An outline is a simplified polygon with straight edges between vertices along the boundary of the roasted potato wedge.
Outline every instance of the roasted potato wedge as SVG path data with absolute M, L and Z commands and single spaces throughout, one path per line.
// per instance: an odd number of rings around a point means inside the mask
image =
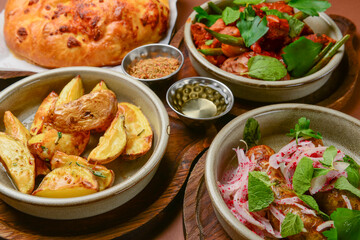
M 88 158 L 89 161 L 98 163 L 99 164 L 105 164 L 110 162 L 114 160 L 119 157 L 124 150 L 126 145 L 127 139 L 124 122 L 125 118 L 123 114 L 118 110 L 116 117 L 112 122 L 109 128 L 107 129 L 102 137 L 100 137 L 97 147 L 92 150 L 89 155 Z
M 26 146 L 27 146 L 27 142 L 31 137 L 31 135 L 27 128 L 9 111 L 6 111 L 4 115 L 4 118 L 5 132 L 15 138 L 19 140 Z
M 90 132 L 79 132 L 67 134 L 68 133 L 63 133 L 55 129 L 48 126 L 46 130 L 42 133 L 32 137 L 28 142 L 28 146 L 32 154 L 36 155 L 41 159 L 46 161 L 51 159 L 56 151 L 61 151 L 68 154 L 75 155 L 80 155 L 85 149 L 89 141 L 90 137 Z
M 92 89 L 91 93 L 94 92 L 102 90 L 109 90 L 104 81 L 102 80 Z
M 133 160 L 145 154 L 149 151 L 152 145 L 153 132 L 147 119 L 142 112 L 139 107 L 129 103 L 123 102 L 118 104 L 119 112 L 125 116 L 125 125 L 127 140 L 126 146 L 124 151 L 121 155 L 121 158 L 128 160 Z
M 47 175 L 50 171 L 50 170 L 47 166 L 45 161 L 42 160 L 37 157 L 35 157 L 35 163 L 36 177 L 39 176 L 43 176 Z
M 24 193 L 29 194 L 33 191 L 35 183 L 35 160 L 27 147 L 19 140 L 5 133 L 0 132 L 0 159 L 14 183 L 20 192 Z
M 42 102 L 37 111 L 35 114 L 34 119 L 32 125 L 30 129 L 30 134 L 34 136 L 41 132 L 43 128 L 44 124 L 48 122 L 51 112 L 55 109 L 55 105 L 58 99 L 58 97 L 57 93 L 53 92 L 51 92 Z
M 77 99 L 84 95 L 84 90 L 82 82 L 80 75 L 78 75 L 69 82 L 62 90 L 59 95 L 59 98 L 57 102 L 56 101 L 56 106 L 61 106 L 59 105 L 65 104 L 69 102 Z
M 62 132 L 78 132 L 91 130 L 101 128 L 105 126 L 109 126 L 114 118 L 116 114 L 117 110 L 117 100 L 115 95 L 112 91 L 108 90 L 99 90 L 85 95 L 76 100 L 70 102 L 56 107 L 54 111 L 51 116 L 51 121 L 55 128 Z
M 68 155 L 62 152 L 58 151 L 54 154 L 54 155 L 50 162 L 52 171 L 56 168 L 62 167 L 71 164 L 69 163 L 74 163 L 78 165 L 86 168 L 92 172 L 97 180 L 99 185 L 99 191 L 101 191 L 107 188 L 112 186 L 113 182 L 114 182 L 115 176 L 114 172 L 111 170 L 106 168 L 105 166 L 93 164 L 89 163 L 87 160 L 81 157 L 72 155 Z
M 46 175 L 42 181 L 39 186 L 32 194 L 36 196 L 52 198 L 65 198 L 82 196 L 90 194 L 97 192 L 99 188 L 98 183 L 93 174 L 88 169 L 79 166 L 74 163 L 63 167 L 57 168 Z

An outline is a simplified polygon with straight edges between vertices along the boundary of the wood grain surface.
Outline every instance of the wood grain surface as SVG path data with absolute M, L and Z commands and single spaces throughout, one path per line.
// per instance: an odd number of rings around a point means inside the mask
M 171 130 L 168 147 L 157 172 L 152 180 L 149 184 L 141 193 L 124 205 L 109 212 L 93 217 L 77 220 L 51 220 L 34 217 L 20 212 L 0 201 L 0 238 L 7 239 L 75 239 L 111 239 L 121 237 L 130 239 L 134 237 L 139 238 L 146 239 L 151 230 L 148 226 L 157 222 L 168 209 L 169 204 L 172 202 L 184 184 L 190 171 L 191 165 L 195 158 L 208 147 L 212 138 L 207 138 L 210 132 L 198 132 L 188 128 L 180 121 L 174 113 L 170 113 L 170 118 Z
M 317 91 L 310 95 L 301 99 L 296 100 L 291 102 L 314 104 L 327 107 L 338 110 L 342 109 L 346 105 L 353 93 L 358 78 L 359 70 L 358 55 L 354 45 L 354 38 L 356 34 L 356 26 L 348 19 L 342 16 L 334 15 L 329 16 L 336 22 L 343 34 L 350 34 L 350 38 L 346 44 L 344 57 L 340 64 L 325 85 Z M 189 53 L 185 46 L 183 39 L 184 35 L 184 27 L 181 27 L 175 35 L 171 43 L 174 46 L 179 48 L 183 53 L 185 57 L 185 61 L 183 67 L 179 73 L 178 77 L 179 79 L 198 75 L 192 66 L 189 57 Z M 233 109 L 231 110 L 231 114 L 237 116 L 252 109 L 270 104 L 271 103 L 261 103 L 248 101 L 236 98 Z

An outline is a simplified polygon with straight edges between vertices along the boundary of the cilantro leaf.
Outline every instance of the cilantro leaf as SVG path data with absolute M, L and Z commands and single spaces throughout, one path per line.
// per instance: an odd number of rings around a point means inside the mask
M 299 198 L 311 208 L 313 209 L 321 215 L 326 219 L 330 219 L 330 217 L 325 213 L 320 210 L 319 206 L 316 201 L 312 196 L 308 195 L 298 195 Z
M 350 157 L 347 155 L 343 158 L 344 162 L 351 164 L 344 170 L 346 171 L 348 176 L 347 178 L 350 183 L 357 188 L 359 187 L 360 181 L 359 165 Z
M 311 186 L 311 182 L 314 170 L 313 167 L 313 162 L 310 158 L 304 157 L 299 161 L 299 162 L 295 170 L 293 177 L 293 187 L 296 193 L 301 195 L 305 193 L 310 187 Z
M 283 49 L 284 53 L 282 56 L 284 60 L 288 67 L 287 68 L 290 73 L 292 77 L 301 77 L 305 75 L 311 68 L 315 58 L 320 53 L 322 48 L 322 44 L 313 42 L 305 37 L 300 37 L 299 39 L 293 42 L 287 46 Z
M 340 177 L 335 183 L 335 188 L 341 190 L 346 190 L 352 193 L 358 197 L 360 198 L 360 190 L 352 185 L 345 177 Z
M 306 117 L 302 117 L 298 120 L 298 124 L 295 125 L 295 129 L 291 129 L 289 133 L 286 135 L 296 139 L 296 142 L 298 142 L 298 138 L 300 137 L 313 138 L 318 139 L 322 139 L 322 137 L 320 133 L 319 132 L 315 133 L 314 131 L 309 128 L 310 124 L 310 120 L 305 118 Z
M 246 21 L 250 22 L 254 21 L 255 17 L 256 17 L 256 13 L 254 9 L 250 5 L 248 6 L 241 12 L 240 13 L 240 18 Z
M 256 146 L 261 137 L 260 128 L 259 123 L 253 118 L 249 118 L 246 123 L 244 128 L 243 137 L 244 140 L 247 144 L 249 148 Z
M 211 40 L 207 40 L 205 43 L 205 45 L 209 46 L 210 45 L 214 42 L 214 39 L 209 39 Z
M 325 11 L 332 5 L 329 2 L 321 0 L 292 0 L 287 4 L 290 6 L 296 8 L 301 11 L 311 16 L 319 16 L 319 14 L 317 13 Z
M 235 10 L 230 7 L 226 7 L 224 11 L 222 13 L 222 18 L 225 24 L 227 25 L 234 22 L 240 18 L 240 12 L 239 10 Z
M 294 17 L 285 13 L 283 14 L 285 18 L 286 20 L 287 18 L 289 25 L 289 36 L 292 38 L 297 37 L 302 31 L 305 25 L 305 23 Z
M 257 41 L 266 34 L 269 29 L 267 26 L 267 21 L 265 16 L 262 20 L 259 16 L 255 16 L 253 21 L 246 21 L 243 16 L 242 14 L 241 16 L 241 20 L 237 22 L 237 26 L 239 29 L 242 37 L 243 37 L 245 44 L 246 47 L 249 47 Z
M 286 76 L 287 72 L 287 71 L 283 64 L 277 59 L 272 57 L 259 55 L 257 56 L 251 57 L 248 62 L 248 72 L 243 74 L 247 74 L 250 76 L 254 78 L 270 81 L 274 81 L 279 80 Z
M 299 216 L 290 212 L 288 213 L 287 213 L 284 220 L 281 225 L 281 236 L 284 238 L 290 236 L 295 235 L 301 232 L 304 227 L 304 226 L 303 222 Z
M 198 13 L 195 17 L 195 20 L 198 22 L 203 22 L 203 20 L 205 20 L 204 22 L 206 26 L 210 27 L 212 25 L 220 18 L 221 18 L 221 15 L 210 15 L 203 9 L 199 6 L 192 8 Z
M 234 2 L 232 3 L 237 4 L 242 4 L 240 5 L 247 4 L 252 4 L 254 5 L 259 4 L 265 2 L 265 0 L 234 0 Z
M 334 224 L 337 232 L 337 236 L 342 238 L 340 239 L 354 240 L 358 240 L 360 235 L 360 211 L 356 210 L 352 210 L 345 208 L 337 208 L 331 215 L 331 219 L 334 220 Z
M 261 210 L 269 206 L 274 200 L 274 194 L 271 188 L 271 185 L 270 180 L 267 174 L 263 172 L 257 171 L 251 171 L 253 172 L 249 172 L 248 185 L 248 193 L 249 211 L 252 212 Z
M 274 15 L 280 18 L 281 19 L 285 19 L 285 17 L 283 13 L 276 9 L 268 9 L 267 7 L 264 7 L 260 9 L 263 10 L 266 14 L 267 15 Z
M 336 158 L 337 153 L 337 149 L 333 146 L 330 146 L 324 151 L 323 156 L 323 160 L 319 160 L 322 164 L 324 166 L 333 168 L 333 163 L 335 156 Z
M 327 240 L 336 240 L 338 239 L 337 235 L 337 231 L 336 228 L 330 228 L 332 229 L 322 232 L 322 233 L 326 238 L 327 236 Z

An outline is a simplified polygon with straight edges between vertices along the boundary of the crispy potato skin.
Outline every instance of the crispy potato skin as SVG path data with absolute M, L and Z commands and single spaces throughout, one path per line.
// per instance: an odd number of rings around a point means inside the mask
M 58 99 L 58 94 L 54 92 L 51 92 L 42 102 L 34 116 L 34 120 L 30 129 L 30 134 L 34 136 L 41 132 L 43 128 L 44 124 L 48 122 L 51 112 L 55 109 L 55 105 Z
M 323 239 L 327 239 L 322 234 L 316 231 L 317 226 L 324 222 L 320 217 L 315 216 L 302 213 L 300 208 L 293 205 L 271 203 L 285 215 L 290 212 L 299 216 L 303 222 L 305 228 L 309 231 L 305 233 L 303 232 L 293 236 L 287 238 L 293 240 L 308 239 Z M 280 199 L 289 198 L 297 196 L 287 185 L 281 172 L 280 169 L 269 168 L 268 173 L 269 177 L 272 182 L 276 182 L 276 185 L 272 186 L 272 191 L 273 189 L 275 199 L 280 200 Z M 275 154 L 275 151 L 269 147 L 265 145 L 261 145 L 250 148 L 246 154 L 250 159 L 253 154 L 257 165 L 255 170 L 260 171 L 266 172 L 269 166 L 269 159 L 271 155 Z M 267 212 L 267 217 L 274 228 L 279 231 L 280 229 L 280 222 L 269 212 Z
M 58 101 L 56 102 L 56 106 L 57 106 L 68 103 L 69 102 L 75 100 L 79 98 L 84 95 L 84 90 L 82 82 L 80 75 L 78 75 L 70 81 L 62 90 L 59 95 Z
M 66 133 L 87 131 L 99 128 L 110 125 L 116 114 L 117 110 L 117 100 L 115 95 L 112 91 L 108 90 L 99 90 L 85 95 L 76 100 L 70 102 L 56 107 L 51 116 L 51 121 L 55 128 L 62 132 L 66 132 Z
M 94 162 L 98 164 L 105 164 L 110 162 L 114 160 L 120 156 L 120 155 L 125 149 L 127 142 L 127 137 L 125 127 L 125 118 L 121 110 L 118 110 L 117 114 L 115 118 L 112 122 L 109 128 L 107 129 L 102 137 L 100 137 L 97 147 L 92 150 L 88 157 L 89 162 Z
M 50 162 L 52 171 L 56 168 L 62 167 L 68 165 L 70 164 L 68 163 L 74 163 L 94 171 L 100 172 L 105 177 L 95 176 L 96 180 L 98 181 L 99 187 L 99 191 L 101 191 L 112 186 L 115 178 L 115 174 L 112 170 L 108 169 L 104 166 L 90 163 L 85 159 L 81 157 L 72 155 L 68 155 L 62 152 L 58 151 L 54 154 L 54 155 Z
M 24 193 L 29 194 L 33 191 L 35 184 L 35 160 L 34 158 L 26 146 L 19 140 L 14 138 L 6 133 L 0 132 L 0 159 L 15 184 L 20 192 Z
M 49 173 L 45 177 L 36 190 L 32 194 L 36 196 L 46 197 L 53 198 L 60 198 L 75 197 L 82 196 L 97 192 L 99 188 L 98 183 L 95 178 L 93 174 L 87 169 L 76 165 L 77 164 L 73 164 L 58 168 L 57 168 Z
M 37 157 L 35 157 L 35 163 L 36 177 L 39 176 L 44 176 L 48 174 L 49 172 L 50 174 L 50 169 L 47 167 L 46 162 L 42 160 Z
M 90 137 L 90 131 L 84 132 L 79 132 L 67 134 L 68 133 L 61 133 L 61 138 L 59 138 L 59 131 L 51 127 L 47 127 L 47 129 L 42 133 L 32 137 L 28 142 L 28 146 L 31 152 L 38 157 L 43 160 L 50 160 L 53 156 L 56 151 L 61 151 L 73 155 L 80 155 L 85 149 L 89 141 Z
M 94 92 L 102 90 L 109 90 L 105 82 L 106 81 L 101 80 L 92 90 L 91 93 Z
M 27 145 L 27 141 L 31 138 L 30 132 L 24 126 L 10 111 L 6 111 L 4 115 L 4 117 L 5 133 L 6 133 L 19 140 L 26 146 Z
M 127 139 L 126 147 L 124 151 L 121 155 L 121 158 L 127 160 L 133 160 L 147 153 L 150 149 L 152 145 L 153 132 L 148 121 L 140 109 L 136 106 L 129 103 L 123 102 L 119 104 L 119 110 L 125 117 L 125 127 L 126 131 Z

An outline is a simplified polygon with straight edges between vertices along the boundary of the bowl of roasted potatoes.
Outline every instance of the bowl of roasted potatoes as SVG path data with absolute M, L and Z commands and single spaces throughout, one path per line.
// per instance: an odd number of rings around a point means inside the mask
M 71 67 L 52 70 L 36 74 L 19 81 L 0 92 L 0 160 L 0 198 L 9 205 L 21 211 L 34 216 L 51 219 L 76 219 L 90 217 L 107 212 L 127 202 L 145 188 L 154 175 L 165 152 L 169 136 L 169 120 L 165 107 L 155 93 L 143 84 L 117 72 L 93 67 Z

